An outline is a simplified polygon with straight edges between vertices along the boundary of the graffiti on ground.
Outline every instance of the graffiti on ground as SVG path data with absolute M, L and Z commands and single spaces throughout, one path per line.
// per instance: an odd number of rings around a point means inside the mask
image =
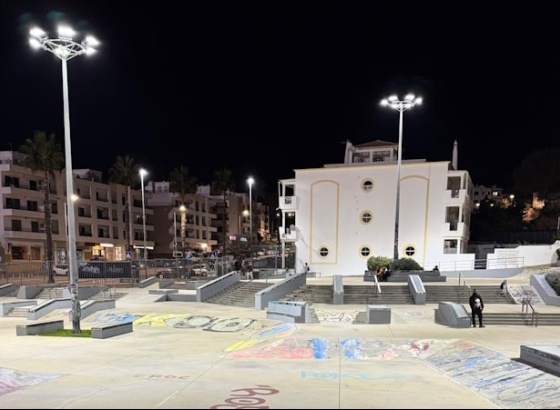
M 319 310 L 316 310 L 315 313 L 320 323 L 321 322 L 342 322 L 353 323 L 355 319 L 359 312 L 358 310 L 350 312 L 343 312 L 345 311 L 337 312 L 331 312 Z
M 35 385 L 60 377 L 60 375 L 50 374 L 40 374 L 21 371 L 3 368 L 0 368 L 0 395 L 6 394 L 26 387 Z
M 560 397 L 557 392 L 560 387 L 560 379 L 557 377 L 520 362 L 514 361 L 504 354 L 468 341 L 457 341 L 427 358 L 426 361 L 438 370 L 451 377 L 458 382 L 484 396 L 504 408 L 560 409 Z

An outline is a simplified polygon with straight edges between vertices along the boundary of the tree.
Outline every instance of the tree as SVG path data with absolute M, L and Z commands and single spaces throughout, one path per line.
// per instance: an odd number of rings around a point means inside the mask
M 197 182 L 195 177 L 189 175 L 188 168 L 181 164 L 181 166 L 173 169 L 170 174 L 170 188 L 171 192 L 179 194 L 181 205 L 185 205 L 186 199 L 186 195 L 190 193 L 196 193 L 197 187 Z M 181 212 L 181 222 L 180 226 L 181 230 L 181 240 L 184 246 L 185 231 L 186 229 L 186 216 L 184 212 Z
M 233 179 L 231 170 L 223 168 L 214 173 L 214 177 L 211 186 L 211 188 L 213 195 L 223 195 L 223 224 L 224 222 L 223 231 L 223 255 L 226 256 L 227 242 L 227 233 L 228 229 L 227 214 L 227 194 L 235 189 L 235 184 Z
M 109 170 L 109 181 L 115 183 L 123 185 L 127 187 L 127 193 L 125 203 L 125 210 L 124 217 L 126 225 L 128 241 L 127 248 L 130 252 L 132 248 L 132 233 L 130 208 L 131 196 L 131 187 L 138 183 L 139 174 L 133 158 L 127 155 L 123 156 L 117 156 L 115 162 Z
M 540 199 L 547 199 L 550 194 L 560 192 L 560 148 L 555 147 L 541 150 L 537 150 L 528 155 L 522 162 L 520 166 L 515 169 L 512 174 L 514 182 L 514 191 L 520 194 L 524 197 L 531 197 L 534 192 L 538 192 Z
M 44 210 L 46 242 L 46 252 L 45 259 L 48 263 L 48 283 L 54 283 L 53 266 L 52 220 L 52 206 L 50 198 L 51 190 L 51 181 L 54 180 L 54 172 L 62 169 L 64 162 L 64 157 L 61 146 L 56 141 L 54 132 L 47 137 L 46 131 L 35 131 L 32 139 L 26 139 L 19 149 L 21 153 L 26 154 L 24 164 L 34 172 L 38 171 L 43 173 L 42 189 L 44 194 Z M 72 194 L 67 192 L 67 196 Z

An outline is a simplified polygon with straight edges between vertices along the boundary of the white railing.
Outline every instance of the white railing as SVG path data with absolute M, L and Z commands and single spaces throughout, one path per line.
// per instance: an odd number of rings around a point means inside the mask
M 440 271 L 457 271 L 464 270 L 487 269 L 494 269 L 515 268 L 524 267 L 524 257 L 498 257 L 500 258 L 484 259 L 473 259 L 455 260 L 433 261 L 426 261 L 424 265 L 425 269 L 429 271 L 430 267 L 437 266 Z

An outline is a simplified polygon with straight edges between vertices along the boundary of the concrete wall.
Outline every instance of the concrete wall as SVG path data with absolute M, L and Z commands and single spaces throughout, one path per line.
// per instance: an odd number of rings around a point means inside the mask
M 299 287 L 306 284 L 306 273 L 300 273 L 289 277 L 266 288 L 260 291 L 255 294 L 255 309 L 260 310 L 264 310 L 269 306 L 269 302 L 278 300 Z
M 552 287 L 548 283 L 546 279 L 544 274 L 540 275 L 532 275 L 530 278 L 530 285 L 533 286 L 543 301 L 548 305 L 560 306 L 560 297 L 556 295 L 556 293 Z
M 222 276 L 217 278 L 197 288 L 197 302 L 203 302 L 237 282 L 240 280 L 240 272 L 234 271 Z

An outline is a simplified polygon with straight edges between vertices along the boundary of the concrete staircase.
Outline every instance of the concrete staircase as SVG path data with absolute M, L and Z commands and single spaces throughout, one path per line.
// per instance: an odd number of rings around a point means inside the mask
M 344 304 L 388 304 L 414 304 L 414 300 L 408 288 L 408 285 L 398 285 L 384 286 L 381 283 L 381 293 L 378 294 L 376 286 L 346 285 L 344 287 Z
M 287 295 L 280 301 L 305 301 L 309 303 L 316 303 L 333 304 L 333 285 L 304 285 Z
M 209 303 L 250 308 L 255 308 L 255 294 L 271 285 L 265 283 L 250 281 L 249 282 L 241 281 L 231 286 L 204 302 Z
M 59 287 L 45 287 L 39 294 L 34 297 L 37 299 L 56 299 L 63 298 L 63 289 L 65 288 Z
M 473 290 L 475 288 L 482 298 L 485 305 L 490 304 L 515 304 L 515 301 L 508 295 L 505 297 L 501 295 L 499 288 L 493 285 L 479 285 L 470 288 L 463 286 L 446 285 L 424 284 L 426 292 L 426 303 L 430 304 L 444 302 L 444 301 L 465 304 L 468 311 L 470 311 L 469 298 L 472 294 Z
M 414 304 L 414 300 L 408 289 L 408 285 L 398 285 L 384 286 L 381 283 L 381 294 L 378 294 L 375 286 L 367 285 L 344 285 L 344 304 Z M 332 285 L 304 285 L 280 300 L 289 301 L 305 301 L 311 303 L 333 304 L 333 289 Z
M 560 326 L 560 313 L 542 313 L 538 314 L 538 309 L 536 309 L 537 313 L 536 323 L 531 323 L 531 313 L 523 313 L 519 312 L 515 313 L 491 313 L 488 308 L 485 308 L 483 314 L 483 325 L 518 325 L 529 326 L 533 325 L 542 326 Z
M 28 306 L 20 306 L 12 308 L 6 315 L 5 313 L 5 317 L 21 317 L 26 318 L 28 317 L 28 313 L 30 308 L 35 306 L 37 305 L 30 305 Z

